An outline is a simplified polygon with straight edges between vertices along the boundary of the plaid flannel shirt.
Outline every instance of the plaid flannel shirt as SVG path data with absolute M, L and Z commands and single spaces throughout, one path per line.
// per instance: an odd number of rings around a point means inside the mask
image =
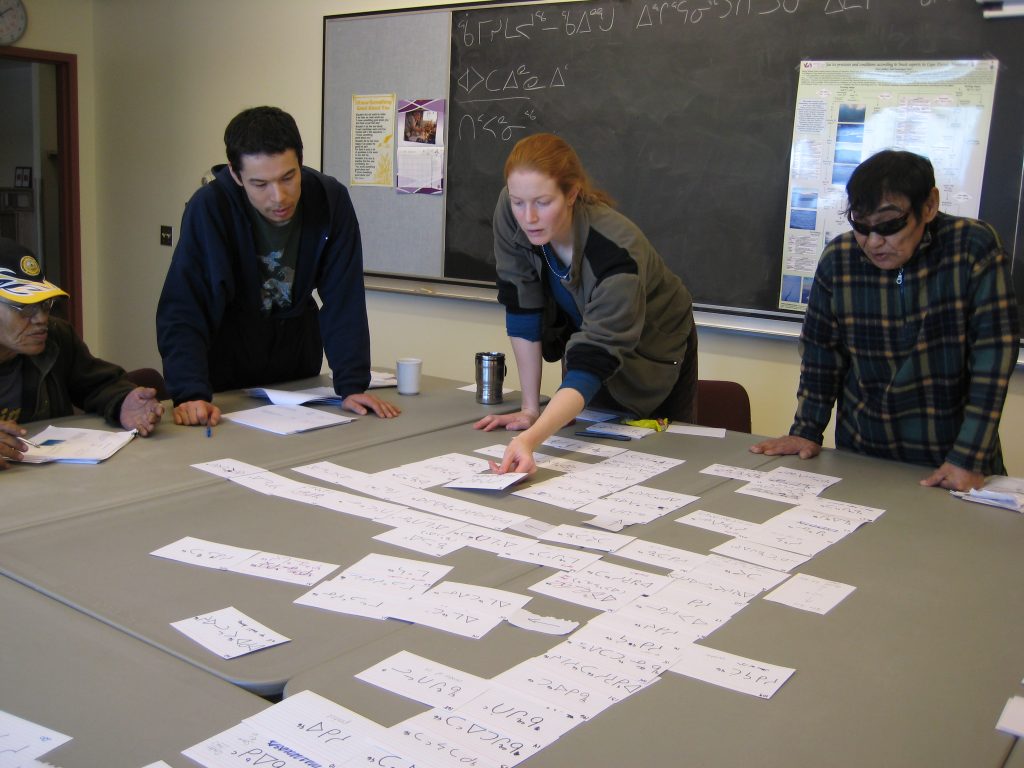
M 928 227 L 914 255 L 901 270 L 880 270 L 867 260 L 850 231 L 839 236 L 826 246 L 818 266 L 801 335 L 801 371 L 797 409 L 790 433 L 820 443 L 834 403 L 837 409 L 836 446 L 875 456 L 937 467 L 946 462 L 982 474 L 1005 474 L 998 434 L 1001 412 L 1017 356 L 1020 332 L 1009 261 L 993 228 L 982 222 L 940 213 Z

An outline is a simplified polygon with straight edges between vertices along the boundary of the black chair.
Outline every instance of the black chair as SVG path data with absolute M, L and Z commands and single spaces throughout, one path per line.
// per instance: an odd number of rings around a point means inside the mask
M 170 398 L 169 394 L 167 390 L 165 381 L 161 373 L 154 369 L 150 368 L 140 368 L 126 373 L 124 377 L 138 386 L 153 388 L 156 390 L 158 399 L 162 401 Z
M 702 426 L 724 428 L 731 431 L 750 433 L 752 429 L 750 401 L 747 393 L 743 386 L 735 382 L 719 380 L 699 380 L 697 398 L 695 424 Z

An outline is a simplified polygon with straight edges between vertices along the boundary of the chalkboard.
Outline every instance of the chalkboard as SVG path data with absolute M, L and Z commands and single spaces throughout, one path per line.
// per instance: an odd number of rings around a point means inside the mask
M 444 282 L 487 285 L 495 281 L 490 223 L 507 153 L 518 138 L 542 130 L 560 134 L 576 147 L 592 177 L 642 229 L 674 271 L 685 280 L 699 307 L 769 317 L 795 316 L 777 309 L 793 116 L 801 60 L 999 59 L 1000 64 L 979 216 L 996 227 L 1013 257 L 1017 295 L 1024 298 L 1021 189 L 1024 155 L 1024 19 L 985 20 L 976 0 L 612 0 L 604 1 L 433 9 L 449 18 L 447 170 L 441 269 L 435 270 L 435 251 L 406 252 L 407 263 L 377 274 L 435 277 Z M 325 63 L 325 104 L 332 74 Z M 434 93 L 398 94 L 403 98 L 423 98 Z M 399 69 L 390 74 L 400 84 L 405 76 Z M 329 132 L 325 105 L 325 145 Z

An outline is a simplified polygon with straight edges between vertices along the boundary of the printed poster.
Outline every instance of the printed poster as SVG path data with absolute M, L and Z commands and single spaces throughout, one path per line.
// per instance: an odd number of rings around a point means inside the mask
M 352 131 L 350 186 L 378 186 L 391 187 L 394 183 L 395 94 L 382 94 L 366 95 L 352 94 Z
M 957 216 L 978 217 L 998 61 L 988 60 L 899 61 L 802 61 L 795 112 L 787 202 L 779 308 L 805 311 L 818 259 L 827 242 L 850 228 L 844 214 L 846 205 L 845 185 L 856 165 L 882 149 L 908 150 L 928 157 L 934 166 L 942 211 Z

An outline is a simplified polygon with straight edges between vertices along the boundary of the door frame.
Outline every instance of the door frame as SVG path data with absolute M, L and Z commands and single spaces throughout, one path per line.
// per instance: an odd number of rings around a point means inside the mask
M 82 320 L 81 246 L 78 100 L 77 56 L 72 54 L 0 45 L 0 57 L 35 63 L 54 64 L 56 69 L 56 101 L 58 152 L 58 170 L 60 177 L 59 204 L 59 254 L 62 288 L 70 294 L 67 303 L 67 318 L 79 335 L 83 335 Z

